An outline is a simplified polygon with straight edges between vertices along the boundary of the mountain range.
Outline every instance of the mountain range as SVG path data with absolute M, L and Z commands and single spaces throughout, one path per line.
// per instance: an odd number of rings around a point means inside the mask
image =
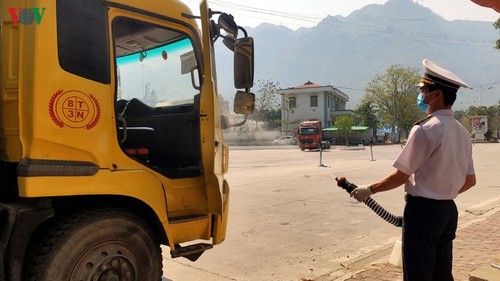
M 487 105 L 498 104 L 500 100 L 500 50 L 494 49 L 495 41 L 500 37 L 500 33 L 494 29 L 492 22 L 469 21 L 459 20 L 449 21 L 435 14 L 432 10 L 410 0 L 391 0 L 382 5 L 372 4 L 353 12 L 346 17 L 338 16 L 327 16 L 314 27 L 292 30 L 287 27 L 264 23 L 254 28 L 244 27 L 255 40 L 255 83 L 254 92 L 258 90 L 259 81 L 272 80 L 279 83 L 280 88 L 290 88 L 310 81 L 317 84 L 334 86 L 349 96 L 350 100 L 346 107 L 353 109 L 358 105 L 364 94 L 363 90 L 367 83 L 378 75 L 384 74 L 389 67 L 395 64 L 422 69 L 422 60 L 426 58 L 455 73 L 474 89 L 461 89 L 455 108 L 465 108 L 471 105 Z M 231 55 L 223 55 L 218 58 L 219 87 L 224 97 L 231 100 L 234 93 L 231 79 L 221 79 L 231 77 L 232 70 Z M 218 44 L 216 51 L 222 53 L 222 44 Z

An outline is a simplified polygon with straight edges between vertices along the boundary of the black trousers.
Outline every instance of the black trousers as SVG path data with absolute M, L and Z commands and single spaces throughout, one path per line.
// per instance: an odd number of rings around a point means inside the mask
M 403 264 L 404 281 L 453 281 L 452 268 L 452 242 L 455 237 L 455 233 L 457 228 L 458 214 L 457 208 L 453 200 L 436 200 L 419 197 L 415 197 L 408 195 L 403 218 L 403 236 L 402 240 Z

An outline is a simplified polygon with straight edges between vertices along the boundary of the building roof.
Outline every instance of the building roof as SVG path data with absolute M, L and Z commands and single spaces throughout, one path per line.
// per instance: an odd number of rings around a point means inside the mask
M 349 97 L 344 93 L 338 89 L 330 85 L 324 86 L 309 81 L 305 83 L 304 84 L 289 88 L 285 89 L 279 89 L 277 90 L 277 94 L 283 95 L 284 94 L 296 94 L 316 92 L 331 92 L 345 100 L 345 102 L 349 102 Z
M 353 131 L 365 131 L 370 128 L 366 126 L 352 126 L 351 129 Z M 323 128 L 323 131 L 338 131 L 339 129 L 335 127 L 331 127 L 327 128 Z
M 310 88 L 322 87 L 324 87 L 320 85 L 312 82 L 310 81 L 307 82 L 301 85 L 298 85 L 294 87 L 291 88 L 293 89 Z

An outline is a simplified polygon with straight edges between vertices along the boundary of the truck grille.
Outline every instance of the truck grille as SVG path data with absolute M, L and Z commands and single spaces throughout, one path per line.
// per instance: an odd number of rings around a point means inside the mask
M 313 140 L 311 139 L 301 139 L 300 142 L 302 144 L 312 144 L 313 142 Z

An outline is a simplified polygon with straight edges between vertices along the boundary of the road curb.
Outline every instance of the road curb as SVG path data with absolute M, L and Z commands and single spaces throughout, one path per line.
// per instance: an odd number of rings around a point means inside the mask
M 477 268 L 470 274 L 469 281 L 491 281 L 500 280 L 500 255 L 494 259 L 490 262 L 484 264 Z
M 372 266 L 372 264 L 381 263 L 385 263 L 390 255 L 392 251 L 394 242 L 389 242 L 391 243 L 384 244 L 380 247 L 371 251 L 351 259 L 339 262 L 342 268 L 337 269 L 317 278 L 314 279 L 314 281 L 342 281 L 346 280 L 350 278 L 357 273 L 366 270 L 367 267 Z
M 358 274 L 367 270 L 372 269 L 378 265 L 383 264 L 388 264 L 389 258 L 395 242 L 393 243 L 383 244 L 381 247 L 359 256 L 340 263 L 343 267 L 314 280 L 317 281 L 344 281 L 354 277 Z M 500 212 L 500 207 L 496 207 L 496 202 L 500 200 L 500 197 L 489 199 L 487 204 L 482 203 L 472 207 L 463 212 L 458 219 L 462 221 L 458 226 L 457 231 L 467 228 L 476 223 L 479 223 Z M 500 280 L 500 269 L 491 266 L 500 264 L 500 255 L 489 262 L 478 267 L 469 274 L 469 281 L 493 281 Z M 474 210 L 478 211 L 477 214 Z

